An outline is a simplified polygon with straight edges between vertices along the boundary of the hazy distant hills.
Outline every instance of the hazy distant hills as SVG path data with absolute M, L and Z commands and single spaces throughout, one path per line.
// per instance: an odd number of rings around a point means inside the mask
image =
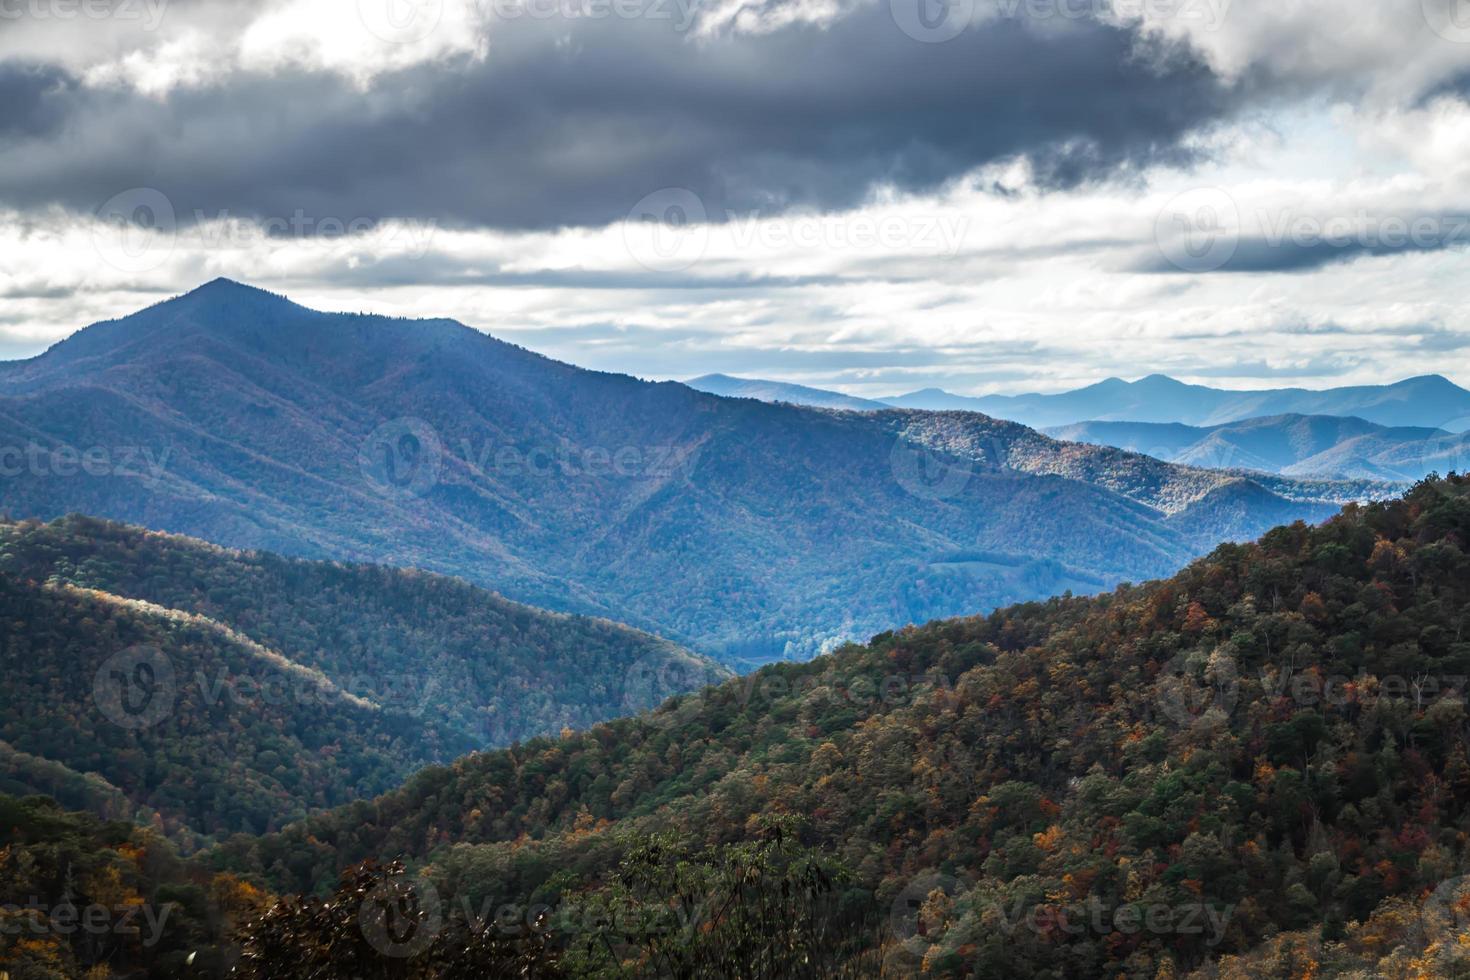
M 301 560 L 232 551 L 194 540 L 88 518 L 71 517 L 51 523 L 0 523 L 0 658 L 5 668 L 7 709 L 0 721 L 0 788 L 44 792 L 121 817 L 156 811 L 174 828 L 257 831 L 308 810 L 387 790 L 428 762 L 593 723 L 656 705 L 669 695 L 730 676 L 727 670 L 659 638 L 606 621 L 548 613 L 514 603 L 461 581 L 416 571 Z
M 0 463 L 6 467 L 3 504 L 16 517 L 89 513 L 227 544 L 310 557 L 374 561 L 454 573 L 532 605 L 612 617 L 728 658 L 807 655 L 840 637 L 864 636 L 893 625 L 982 610 L 1071 588 L 1092 589 L 1168 573 L 1225 537 L 1249 538 L 1280 520 L 1327 517 L 1344 500 L 1384 492 L 1382 487 L 1254 479 L 1177 467 L 1118 450 L 1073 446 L 979 416 L 843 412 L 716 397 L 676 383 L 655 384 L 558 363 L 456 323 L 314 312 L 262 291 L 221 280 L 131 316 L 91 326 L 30 361 L 0 364 Z
M 1250 469 L 1290 475 L 1317 475 L 1392 480 L 1417 480 L 1432 472 L 1464 472 L 1470 462 L 1470 433 L 1451 433 L 1436 429 L 1380 426 L 1357 418 L 1291 415 L 1252 419 L 1210 427 L 1128 422 L 1089 422 L 1047 429 L 1048 434 L 1060 439 L 1110 445 L 1188 465 Z
M 1366 479 L 1348 481 L 1284 477 L 1267 473 L 1186 466 L 1110 446 L 1061 441 L 1022 425 L 970 412 L 895 410 L 879 416 L 880 420 L 905 438 L 928 448 L 974 462 L 1038 476 L 1064 477 L 1104 488 L 1164 515 L 1172 525 L 1184 524 L 1215 507 L 1223 491 L 1238 497 L 1242 489 L 1265 491 L 1260 501 L 1284 520 L 1297 519 L 1280 503 L 1318 505 L 1318 513 L 1303 516 L 1325 519 L 1333 508 L 1326 503 L 1391 495 L 1393 485 Z M 1217 538 L 1239 537 L 1241 525 L 1218 524 Z M 1240 514 L 1242 522 L 1254 519 L 1249 510 Z
M 720 374 L 710 374 L 685 381 L 688 386 L 700 391 L 733 398 L 750 398 L 767 402 L 783 402 L 797 405 L 858 411 L 876 411 L 893 407 L 882 402 L 854 397 L 822 389 L 787 383 L 738 378 Z
M 1233 392 L 1182 384 L 1158 375 L 1131 384 L 1115 380 L 1061 395 L 990 396 L 970 399 L 931 388 L 882 402 L 850 398 L 835 392 L 775 382 L 712 375 L 689 382 L 693 386 L 741 397 L 868 411 L 897 406 L 928 411 L 974 412 L 1039 426 L 1056 439 L 1117 447 L 1190 466 L 1330 478 L 1412 482 L 1434 472 L 1466 471 L 1470 455 L 1470 393 L 1439 377 L 1420 378 L 1375 388 L 1347 388 L 1317 392 L 1300 390 Z M 1186 424 L 1173 418 L 1199 418 L 1275 407 L 1286 404 L 1319 405 L 1325 414 L 1288 414 L 1252 417 L 1211 425 Z M 1351 415 L 1330 414 L 1332 410 L 1390 417 L 1438 419 L 1434 425 L 1387 425 Z M 1036 419 L 1089 414 L 1088 420 L 1056 425 Z M 1165 421 L 1137 420 L 1160 415 Z
M 1470 392 L 1439 376 L 1418 377 L 1383 386 L 1346 387 L 1316 391 L 1294 388 L 1257 391 L 1233 391 L 1183 383 L 1161 375 L 1152 375 L 1135 382 L 1111 379 L 1074 391 L 1057 394 L 967 397 L 932 389 L 883 400 L 895 406 L 921 409 L 978 411 L 1036 427 L 1052 427 L 1088 421 L 1134 421 L 1209 426 L 1251 418 L 1293 414 L 1355 417 L 1384 426 L 1409 426 L 1462 431 L 1470 428 Z
M 1047 430 L 1092 421 L 1125 421 L 1207 427 L 1255 418 L 1287 415 L 1353 417 L 1382 426 L 1422 428 L 1460 432 L 1470 429 L 1470 392 L 1437 375 L 1412 378 L 1391 385 L 1346 387 L 1317 391 L 1297 388 L 1254 391 L 1233 391 L 1183 383 L 1162 375 L 1153 375 L 1132 383 L 1114 378 L 1068 393 L 964 396 L 933 388 L 876 400 L 855 398 L 827 390 L 771 381 L 711 375 L 688 382 L 691 386 L 721 394 L 797 404 L 865 410 L 893 407 L 937 411 L 973 411 Z

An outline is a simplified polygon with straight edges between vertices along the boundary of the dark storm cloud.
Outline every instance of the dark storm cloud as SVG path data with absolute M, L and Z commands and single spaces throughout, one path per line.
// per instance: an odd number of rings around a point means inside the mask
M 1420 239 L 1397 241 L 1392 243 L 1361 241 L 1335 242 L 1321 241 L 1275 242 L 1263 239 L 1253 239 L 1242 241 L 1233 256 L 1220 271 L 1229 272 L 1307 272 L 1330 265 L 1368 257 L 1383 257 L 1408 252 L 1434 252 L 1466 245 L 1465 232 L 1446 228 Z
M 1199 63 L 1175 56 L 1164 65 L 1139 53 L 1139 37 L 1089 21 L 1038 31 L 1015 19 L 992 22 L 939 45 L 917 42 L 896 28 L 886 3 L 865 5 L 829 27 L 792 26 L 769 34 L 693 41 L 659 20 L 514 21 L 496 26 L 484 61 L 465 58 L 380 75 L 366 92 L 336 75 L 298 71 L 267 75 L 236 72 L 210 88 L 174 90 L 164 100 L 57 83 L 45 99 L 24 88 L 24 104 L 65 101 L 65 139 L 48 137 L 53 106 L 21 111 L 20 136 L 0 149 L 0 201 L 26 209 L 52 203 L 90 212 L 129 187 L 157 188 L 168 197 L 181 224 L 221 214 L 257 218 L 428 219 L 448 225 L 520 229 L 602 224 L 625 217 L 650 191 L 680 187 L 695 190 L 715 221 L 730 211 L 773 213 L 792 206 L 832 209 L 860 203 L 879 184 L 916 192 L 935 188 L 987 161 L 1027 153 L 1045 185 L 1065 186 L 1186 157 L 1179 139 L 1230 112 L 1234 97 Z
M 64 71 L 51 66 L 0 62 L 0 137 L 15 139 L 43 137 L 53 134 L 64 116 L 74 103 L 73 81 Z
M 1246 237 L 1234 242 L 1216 241 L 1198 253 L 1198 263 L 1176 252 L 1150 251 L 1129 267 L 1133 271 L 1153 273 L 1306 273 L 1337 264 L 1368 258 L 1380 258 L 1409 253 L 1429 253 L 1470 247 L 1470 208 L 1457 215 L 1395 215 L 1373 218 L 1343 218 L 1341 230 L 1316 220 L 1288 221 L 1287 233 L 1265 237 Z
M 16 282 L 0 286 L 0 299 L 66 299 L 76 295 L 77 290 L 74 286 L 32 282 Z

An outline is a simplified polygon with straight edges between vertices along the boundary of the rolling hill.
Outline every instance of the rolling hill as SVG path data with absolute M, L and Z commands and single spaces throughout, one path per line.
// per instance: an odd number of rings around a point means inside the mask
M 49 519 L 77 511 L 222 543 L 310 558 L 376 562 L 453 574 L 531 605 L 618 619 L 735 663 L 804 656 L 891 626 L 982 610 L 1084 584 L 1089 590 L 1167 573 L 1213 545 L 1219 535 L 1248 539 L 1283 518 L 1323 519 L 1344 501 L 1387 492 L 1381 487 L 1210 474 L 1108 449 L 1076 448 L 978 416 L 959 418 L 900 412 L 865 414 L 720 398 L 673 383 L 655 384 L 558 363 L 454 322 L 315 312 L 258 289 L 220 280 L 135 314 L 85 328 L 33 360 L 0 364 L 0 463 L 6 470 L 3 505 L 13 516 Z M 955 561 L 977 551 L 999 561 Z
M 551 941 L 537 950 L 536 976 L 558 976 L 556 956 L 598 946 L 607 922 L 571 915 L 607 887 L 627 902 L 629 872 L 672 875 L 682 855 L 754 846 L 769 814 L 792 815 L 802 844 L 848 872 L 833 879 L 833 909 L 875 913 L 863 936 L 890 976 L 1340 976 L 1455 976 L 1470 927 L 1460 912 L 1470 864 L 1470 740 L 1462 694 L 1470 659 L 1470 481 L 1457 478 L 1419 484 L 1401 500 L 1350 509 L 1321 527 L 1281 526 L 1251 545 L 1224 545 L 1173 577 L 1089 599 L 1055 599 L 883 635 L 806 664 L 784 664 L 671 701 L 653 712 L 426 771 L 384 798 L 315 816 L 276 835 L 232 842 L 212 855 L 215 866 L 268 874 L 287 889 L 330 884 L 341 866 L 372 856 L 408 855 L 427 875 L 446 920 L 468 908 L 547 909 Z M 656 976 L 656 964 L 633 957 L 578 976 Z M 732 918 L 702 918 L 688 942 L 724 945 Z M 787 894 L 787 916 L 812 915 L 821 889 Z M 769 868 L 748 878 L 757 891 Z
M 1464 472 L 1470 462 L 1470 433 L 1451 433 L 1437 429 L 1380 426 L 1357 418 L 1287 415 L 1201 427 L 1173 424 L 1125 422 L 1087 422 L 1045 430 L 1056 438 L 1118 447 L 1186 465 L 1263 471 L 1285 475 L 1415 481 L 1433 472 Z
M 36 936 L 0 928 L 0 963 L 24 976 L 76 975 L 92 969 L 281 980 L 348 973 L 420 980 L 515 975 L 551 980 L 753 975 L 783 980 L 985 976 L 1296 977 L 1448 977 L 1463 974 L 1470 898 L 1470 739 L 1462 696 L 1470 660 L 1470 480 L 1457 477 L 1418 484 L 1403 499 L 1348 509 L 1321 527 L 1279 526 L 1254 544 L 1222 546 L 1173 577 L 1091 598 L 1061 598 L 891 633 L 804 664 L 784 663 L 671 700 L 650 712 L 428 768 L 391 793 L 317 814 L 265 836 L 238 835 L 184 862 L 148 828 L 63 813 L 46 799 L 0 797 L 0 905 Z M 61 909 L 101 907 L 107 931 L 51 931 Z M 132 941 L 110 928 L 125 913 L 141 927 Z M 317 889 L 318 896 L 274 898 L 268 890 Z
M 0 658 L 6 675 L 6 710 L 0 720 L 0 786 L 9 792 L 38 791 L 116 818 L 146 817 L 181 839 L 239 831 L 260 831 L 313 809 L 383 792 L 429 762 L 627 714 L 730 672 L 658 638 L 601 620 L 543 612 L 439 575 L 379 567 L 307 561 L 229 549 L 80 516 L 49 523 L 0 523 Z

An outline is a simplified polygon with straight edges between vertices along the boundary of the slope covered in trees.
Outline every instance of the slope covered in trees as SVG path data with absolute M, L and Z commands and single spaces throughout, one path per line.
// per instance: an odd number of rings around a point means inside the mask
M 63 765 L 73 773 L 95 774 L 142 810 L 117 817 L 163 814 L 157 829 L 181 836 L 239 831 L 261 832 L 316 807 L 331 806 L 388 789 L 420 765 L 473 750 L 475 742 L 427 717 L 378 703 L 337 686 L 323 674 L 297 664 L 212 622 L 104 593 L 64 585 L 28 584 L 0 575 L 0 666 L 6 677 L 6 710 L 0 718 L 0 740 L 5 750 Z M 49 789 L 33 781 L 35 766 L 22 761 L 5 769 L 21 789 Z
M 1054 458 L 1060 444 L 1013 425 L 1038 454 L 1023 466 L 967 451 L 964 441 L 920 438 L 920 413 L 854 413 L 715 397 L 675 383 L 656 384 L 558 363 L 456 323 L 316 312 L 256 289 L 222 280 L 122 319 L 92 325 L 28 362 L 0 363 L 0 463 L 7 469 L 5 505 L 14 516 L 50 519 L 75 511 L 198 536 L 217 543 L 313 558 L 367 560 L 450 573 L 540 607 L 614 617 L 733 663 L 804 656 L 896 626 L 990 609 L 1088 583 L 1089 590 L 1170 573 L 1217 543 L 1219 531 L 1251 539 L 1282 518 L 1319 520 L 1364 492 L 1362 486 L 1305 485 L 1282 479 L 1217 509 L 1209 491 L 1242 478 L 1177 468 L 1116 451 L 1105 467 Z M 979 550 L 1002 556 L 1000 563 L 955 561 L 955 554 Z M 1205 512 L 1177 527 L 1172 517 L 1184 508 Z M 987 428 L 990 420 L 972 414 L 957 425 Z M 1146 482 L 1166 482 L 1169 495 L 1151 494 Z
M 81 517 L 0 525 L 0 660 L 6 675 L 6 710 L 0 717 L 0 791 L 49 793 L 67 804 L 122 818 L 142 818 L 185 840 L 237 831 L 261 832 L 308 811 L 391 790 L 417 768 L 479 749 L 639 710 L 673 693 L 729 675 L 727 671 L 655 637 L 604 621 L 541 612 L 441 576 L 376 567 L 303 561 L 223 549 L 192 540 Z
M 671 693 L 694 689 L 729 675 L 729 670 L 657 637 L 602 619 L 553 613 L 516 603 L 457 579 L 416 571 L 369 565 L 292 559 L 265 552 L 238 552 L 196 540 L 72 514 L 48 524 L 31 521 L 0 524 L 0 572 L 19 579 L 70 584 L 204 616 L 331 678 L 336 684 L 386 706 L 433 718 L 477 747 L 495 746 L 654 707 Z
M 339 867 L 367 857 L 410 855 L 453 908 L 573 906 L 613 882 L 636 834 L 666 833 L 694 848 L 749 841 L 762 814 L 793 813 L 805 819 L 804 843 L 853 872 L 840 900 L 875 905 L 882 919 L 869 937 L 894 973 L 966 976 L 1173 976 L 1266 955 L 1282 929 L 1347 963 L 1375 927 L 1392 946 L 1371 953 L 1430 963 L 1424 972 L 1440 976 L 1470 937 L 1458 901 L 1437 890 L 1470 870 L 1470 736 L 1462 693 L 1470 667 L 1470 480 L 1452 478 L 1419 484 L 1401 500 L 1349 509 L 1322 527 L 1282 526 L 1251 545 L 1224 545 L 1172 578 L 1088 599 L 1058 599 L 892 633 L 807 664 L 777 665 L 624 720 L 427 770 L 390 795 L 312 817 L 278 835 L 231 841 L 210 856 L 219 868 L 254 869 L 285 889 L 330 887 Z M 1384 916 L 1410 914 L 1423 926 L 1412 936 L 1383 926 Z
M 229 967 L 230 935 L 256 915 L 268 897 L 262 891 L 229 875 L 213 875 L 180 859 L 169 842 L 151 831 L 123 821 L 102 821 L 88 814 L 69 812 L 40 797 L 20 799 L 0 794 L 0 974 L 15 980 L 105 980 L 122 977 L 223 977 Z

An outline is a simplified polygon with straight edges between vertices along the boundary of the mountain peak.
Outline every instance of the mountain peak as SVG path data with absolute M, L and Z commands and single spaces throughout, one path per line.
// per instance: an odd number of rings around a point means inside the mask
M 189 291 L 194 293 L 230 289 L 259 289 L 251 286 L 226 277 L 217 277 Z
M 190 300 L 206 300 L 214 302 L 243 299 L 258 302 L 267 302 L 271 301 L 297 306 L 283 295 L 271 292 L 262 288 L 223 277 L 217 277 L 177 297 L 173 301 Z
M 166 339 L 175 342 L 186 335 L 201 333 L 266 333 L 287 322 L 298 333 L 303 322 L 321 316 L 289 300 L 285 296 L 220 276 L 187 292 L 159 302 L 127 316 L 91 324 L 59 342 L 38 358 L 36 364 L 72 363 L 100 356 L 109 358 L 129 349 L 136 351 Z
M 1142 378 L 1135 382 L 1135 386 L 1149 388 L 1167 388 L 1187 387 L 1185 384 L 1167 375 L 1159 373 L 1153 373 Z
M 1422 389 L 1427 388 L 1448 391 L 1460 391 L 1464 390 L 1443 375 L 1437 374 L 1426 374 L 1405 379 L 1389 387 L 1398 388 L 1413 388 Z

